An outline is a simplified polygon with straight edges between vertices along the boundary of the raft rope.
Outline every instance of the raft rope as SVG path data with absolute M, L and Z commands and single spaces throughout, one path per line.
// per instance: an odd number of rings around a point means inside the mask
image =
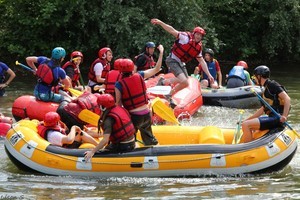
M 150 164 L 157 163 L 157 164 L 164 163 L 175 163 L 192 162 L 204 160 L 209 160 L 213 158 L 225 157 L 228 156 L 244 152 L 248 151 L 246 150 L 242 150 L 240 151 L 236 151 L 232 153 L 222 154 L 221 154 L 214 156 L 209 156 L 201 158 L 188 159 L 182 160 L 173 160 L 153 162 L 135 162 L 138 163 L 143 164 L 147 164 L 152 163 Z M 70 156 L 63 155 L 57 154 L 50 152 L 44 150 L 37 147 L 32 147 L 31 145 L 31 147 L 40 151 L 45 152 L 54 156 L 62 158 L 66 160 L 73 161 L 79 163 L 85 162 L 84 161 L 79 161 L 76 159 L 69 158 Z M 134 162 L 117 162 L 119 163 L 113 162 L 91 162 L 91 158 L 89 163 L 93 164 L 110 165 L 130 165 Z M 285 128 L 283 131 L 271 141 L 267 144 L 269 145 L 272 143 L 279 137 L 284 133 Z M 22 137 L 21 138 L 26 144 L 30 145 L 27 140 Z M 12 128 L 14 130 L 16 134 L 18 132 L 12 126 Z

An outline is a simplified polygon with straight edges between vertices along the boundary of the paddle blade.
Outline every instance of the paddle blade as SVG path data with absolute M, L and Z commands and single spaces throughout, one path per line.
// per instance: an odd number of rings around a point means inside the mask
M 78 116 L 80 120 L 81 120 L 89 124 L 96 126 L 98 126 L 98 122 L 100 118 L 101 117 L 97 114 L 87 109 L 85 109 L 81 111 Z
M 68 89 L 68 90 L 72 95 L 73 96 L 77 97 L 83 94 L 81 91 L 71 88 Z
M 236 144 L 240 143 L 241 137 L 242 139 L 243 132 L 241 132 L 240 128 L 241 130 L 241 127 L 242 117 L 245 111 L 243 110 L 239 110 L 240 115 L 239 116 L 239 120 L 236 130 L 234 134 L 234 138 L 232 142 L 232 144 Z
M 155 113 L 163 119 L 169 122 L 176 123 L 174 124 L 179 124 L 179 123 L 177 119 L 174 114 L 173 110 L 169 107 L 158 97 L 156 97 L 152 102 L 152 107 Z
M 154 94 L 161 95 L 166 95 L 170 94 L 172 88 L 170 87 L 172 86 L 156 86 L 148 88 L 147 87 L 147 91 Z

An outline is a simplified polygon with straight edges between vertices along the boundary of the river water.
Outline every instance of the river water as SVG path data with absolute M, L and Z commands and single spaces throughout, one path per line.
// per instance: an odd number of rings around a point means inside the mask
M 256 176 L 232 177 L 216 177 L 186 178 L 131 178 L 127 177 L 119 178 L 112 177 L 108 179 L 64 176 L 54 176 L 36 175 L 25 173 L 16 168 L 8 158 L 4 150 L 4 139 L 0 139 L 0 199 L 107 199 L 243 199 L 300 199 L 300 155 L 298 152 L 289 165 L 282 171 L 272 174 L 267 174 Z M 292 109 L 288 120 L 291 126 L 298 132 L 300 132 L 300 91 L 299 87 L 300 81 L 300 72 L 295 64 L 287 66 L 269 66 L 272 72 L 270 78 L 276 80 L 287 88 L 292 101 Z M 215 125 L 221 127 L 235 127 L 240 110 L 217 107 L 202 106 L 193 118 L 192 125 Z M 7 96 L 0 98 L 0 111 L 6 115 L 11 116 L 11 107 L 13 102 L 16 97 L 26 94 L 31 94 L 34 86 L 35 80 L 32 74 L 22 71 L 7 90 Z M 248 116 L 256 110 L 249 109 L 245 112 L 244 117 Z M 184 125 L 190 125 L 186 121 Z

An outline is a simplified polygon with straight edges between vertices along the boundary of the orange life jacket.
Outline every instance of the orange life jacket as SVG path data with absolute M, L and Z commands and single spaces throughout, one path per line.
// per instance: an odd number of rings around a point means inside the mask
M 179 43 L 179 39 L 174 42 L 172 49 L 172 53 L 178 57 L 182 62 L 187 62 L 198 56 L 202 50 L 202 43 L 201 41 L 197 43 L 195 42 L 192 34 L 188 32 L 189 42 L 186 44 L 181 44 Z
M 146 93 L 146 86 L 144 81 L 141 75 L 137 73 L 136 73 L 131 76 L 125 78 L 120 81 L 119 81 L 122 86 L 122 101 L 123 105 L 126 109 L 130 111 L 131 110 L 139 107 L 144 105 L 148 103 L 148 97 Z

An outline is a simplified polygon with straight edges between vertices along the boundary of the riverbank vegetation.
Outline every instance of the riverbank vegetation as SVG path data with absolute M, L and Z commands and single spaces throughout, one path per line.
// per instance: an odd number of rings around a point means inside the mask
M 219 60 L 227 61 L 248 60 L 270 62 L 286 61 L 291 62 L 299 61 L 300 56 L 300 9 L 299 0 L 271 0 L 267 1 L 245 0 L 191 0 L 187 1 L 169 0 L 164 1 L 160 0 L 143 1 L 139 0 L 99 0 L 95 1 L 81 0 L 71 0 L 67 1 L 55 0 L 48 1 L 38 0 L 0 0 L 1 21 L 0 28 L 0 56 L 2 61 L 10 63 L 18 59 L 22 61 L 29 55 L 44 55 L 49 56 L 53 47 L 60 46 L 64 47 L 68 53 L 74 50 L 81 50 L 85 56 L 85 62 L 89 64 L 97 55 L 99 48 L 109 46 L 113 50 L 115 58 L 123 56 L 128 56 L 132 58 L 140 52 L 147 41 L 164 44 L 166 55 L 170 51 L 174 38 L 158 26 L 153 26 L 150 22 L 150 18 L 158 18 L 179 30 L 191 31 L 196 26 L 202 26 L 207 32 L 203 42 L 204 46 L 213 49 L 217 55 Z

